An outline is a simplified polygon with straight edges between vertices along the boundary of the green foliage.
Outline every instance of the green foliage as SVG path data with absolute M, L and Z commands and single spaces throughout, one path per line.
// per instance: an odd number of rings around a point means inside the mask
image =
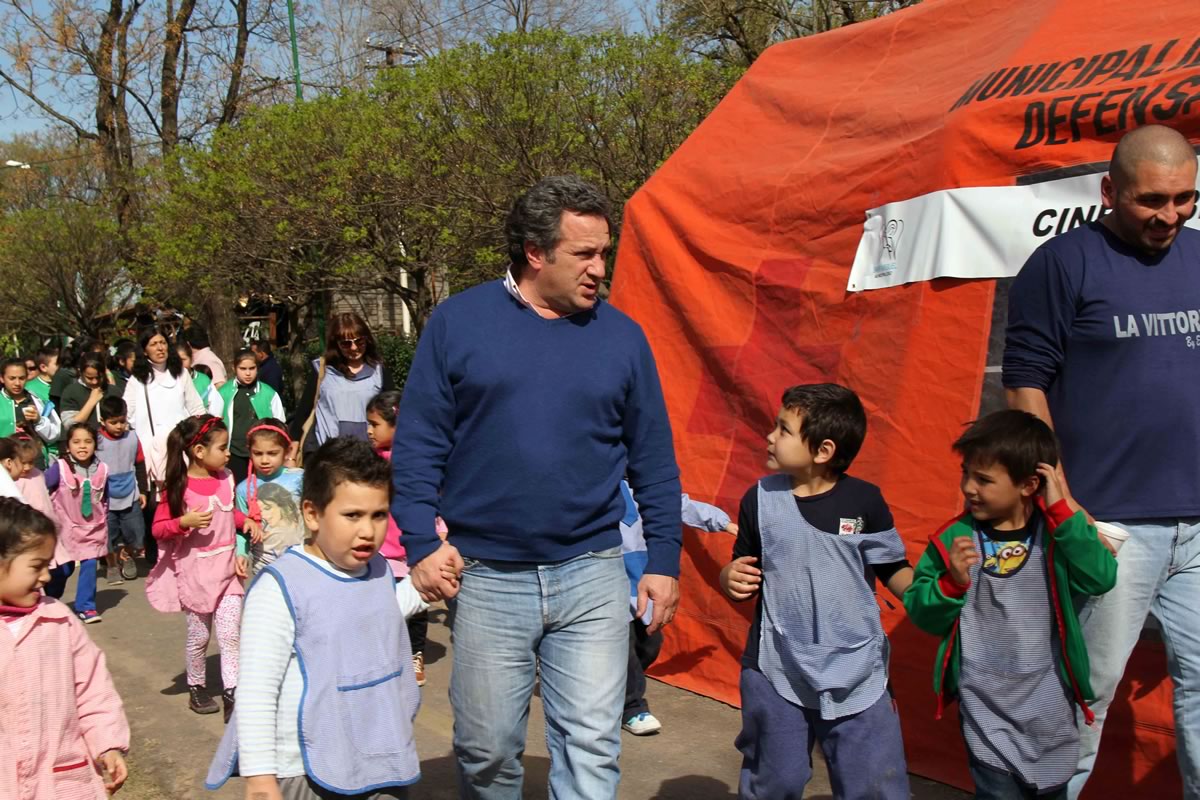
M 408 375 L 416 349 L 416 338 L 397 335 L 381 335 L 377 340 L 385 367 L 390 375 L 394 384 L 398 389 L 403 387 Z

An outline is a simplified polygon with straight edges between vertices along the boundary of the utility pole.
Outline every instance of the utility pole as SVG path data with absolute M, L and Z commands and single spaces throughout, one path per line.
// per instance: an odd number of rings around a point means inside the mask
M 291 48 L 292 52 L 293 72 L 296 96 L 297 101 L 303 101 L 296 29 L 294 9 L 294 0 L 287 0 L 287 8 L 289 23 Z

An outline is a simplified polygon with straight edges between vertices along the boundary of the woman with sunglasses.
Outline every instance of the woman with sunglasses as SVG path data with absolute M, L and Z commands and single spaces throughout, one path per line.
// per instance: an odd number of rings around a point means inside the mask
M 326 440 L 342 435 L 367 440 L 366 408 L 371 399 L 382 391 L 392 388 L 392 380 L 384 366 L 374 337 L 365 321 L 357 312 L 333 313 L 327 325 L 327 348 L 324 356 L 312 362 L 312 370 L 308 373 L 305 388 L 290 424 L 292 440 L 301 442 L 305 453 L 313 452 Z

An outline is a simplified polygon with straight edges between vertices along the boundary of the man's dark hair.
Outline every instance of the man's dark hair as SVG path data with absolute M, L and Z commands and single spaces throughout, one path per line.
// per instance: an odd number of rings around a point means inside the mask
M 260 352 L 265 356 L 269 357 L 272 353 L 272 349 L 270 341 L 268 338 L 260 338 L 250 342 L 250 347 Z
M 828 383 L 792 386 L 783 393 L 781 404 L 787 410 L 802 416 L 800 434 L 815 456 L 826 439 L 835 444 L 835 452 L 828 464 L 829 469 L 838 474 L 845 473 L 860 450 L 866 434 L 867 422 L 865 411 L 858 396 L 851 390 L 841 385 Z
M 194 349 L 201 349 L 210 347 L 210 341 L 207 331 L 202 327 L 193 323 L 184 331 L 184 337 L 189 344 Z
M 302 491 L 302 500 L 311 502 L 318 512 L 323 512 L 332 500 L 338 485 L 349 482 L 384 488 L 391 494 L 391 465 L 375 452 L 368 442 L 350 437 L 336 437 L 323 443 L 311 458 L 306 458 Z
M 35 359 L 39 367 L 47 366 L 52 359 L 59 357 L 60 351 L 59 347 L 47 346 L 39 349 L 35 355 Z
M 127 406 L 123 398 L 114 396 L 106 396 L 99 402 L 99 411 L 101 420 L 107 420 L 127 415 Z
M 548 255 L 559 245 L 562 214 L 566 211 L 603 217 L 611 230 L 611 204 L 606 195 L 594 185 L 576 176 L 550 176 L 539 181 L 516 200 L 507 218 L 505 230 L 509 254 L 514 270 L 514 275 L 519 275 L 528 262 L 524 251 L 525 243 L 530 242 Z
M 964 464 L 986 466 L 997 464 L 1005 469 L 1015 484 L 1037 474 L 1037 465 L 1042 462 L 1056 467 L 1059 459 L 1057 438 L 1050 427 L 1035 415 L 1021 410 L 1010 409 L 991 413 L 976 421 L 953 443 L 953 448 L 962 458 Z

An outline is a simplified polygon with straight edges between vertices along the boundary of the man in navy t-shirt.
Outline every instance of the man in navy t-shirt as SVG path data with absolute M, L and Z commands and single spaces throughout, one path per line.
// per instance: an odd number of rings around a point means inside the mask
M 1200 232 L 1183 227 L 1196 211 L 1197 151 L 1181 133 L 1154 124 L 1127 133 L 1118 144 L 1101 188 L 1107 214 L 1100 220 L 1047 241 L 1028 259 L 1011 290 L 1003 374 L 1009 406 L 1033 412 L 1057 429 L 1072 500 L 1097 520 L 1117 525 L 1130 535 L 1119 552 L 1117 589 L 1090 602 L 1080 615 L 1090 655 L 1096 725 L 1081 725 L 1081 759 L 1069 792 L 1076 798 L 1093 768 L 1108 707 L 1149 612 L 1160 621 L 1171 657 L 1168 666 L 1174 685 L 1178 756 L 1186 797 L 1200 797 L 1200 623 L 1194 613 L 1200 589 L 1200 364 Z
M 599 298 L 610 245 L 609 204 L 603 193 L 576 177 L 544 178 L 516 202 L 505 226 L 512 265 L 507 277 L 456 294 L 436 309 L 422 333 L 399 410 L 392 454 L 395 495 L 391 512 L 402 532 L 414 586 L 428 601 L 455 597 L 451 694 L 461 797 L 491 800 L 518 800 L 522 795 L 522 763 L 530 701 L 539 670 L 550 761 L 550 792 L 553 797 L 604 800 L 616 798 L 621 717 L 626 677 L 630 586 L 624 570 L 619 525 L 626 511 L 619 484 L 625 474 L 639 501 L 647 552 L 646 570 L 638 586 L 639 617 L 652 600 L 651 636 L 672 618 L 679 598 L 677 580 L 682 536 L 679 479 L 662 389 L 648 342 L 637 323 Z M 444 544 L 434 529 L 439 513 L 450 531 Z

